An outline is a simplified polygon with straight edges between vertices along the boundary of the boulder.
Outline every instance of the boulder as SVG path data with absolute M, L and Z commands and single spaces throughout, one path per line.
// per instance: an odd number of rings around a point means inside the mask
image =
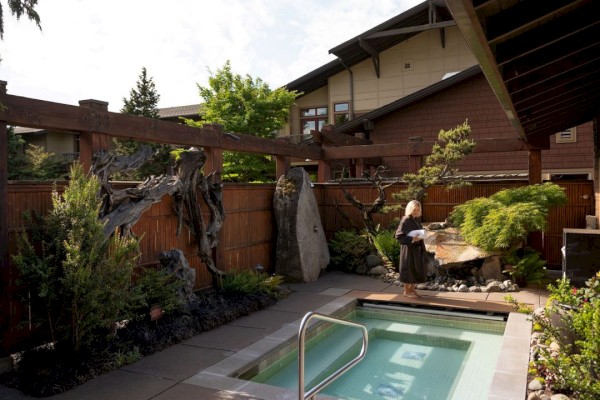
M 275 269 L 278 274 L 297 282 L 312 282 L 317 280 L 322 270 L 326 268 L 330 260 L 328 245 L 322 225 L 317 203 L 308 174 L 303 168 L 292 168 L 286 176 L 281 176 L 277 183 L 274 195 L 274 209 L 277 228 L 276 261 Z
M 435 255 L 435 259 L 440 268 L 450 269 L 457 268 L 461 268 L 465 262 L 482 259 L 497 254 L 485 251 L 478 247 L 467 244 L 462 238 L 456 228 L 448 228 L 443 230 L 436 230 L 435 232 L 427 230 L 424 241 L 427 251 Z
M 506 277 L 502 273 L 502 265 L 500 260 L 500 256 L 495 255 L 485 258 L 483 263 L 480 269 L 480 274 L 486 281 L 490 279 L 495 280 L 501 281 L 505 281 Z
M 372 254 L 370 254 L 365 257 L 365 261 L 367 269 L 370 269 L 377 266 L 381 264 L 382 261 L 379 256 Z
M 169 273 L 184 282 L 178 293 L 179 301 L 183 304 L 188 304 L 197 300 L 194 290 L 196 278 L 196 270 L 190 267 L 189 264 L 182 251 L 178 249 L 174 249 L 162 252 L 161 252 L 158 257 L 162 267 Z

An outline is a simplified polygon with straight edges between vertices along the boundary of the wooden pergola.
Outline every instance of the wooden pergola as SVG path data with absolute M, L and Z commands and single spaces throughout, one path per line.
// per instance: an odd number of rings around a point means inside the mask
M 286 140 L 261 138 L 249 135 L 224 132 L 223 127 L 215 124 L 207 124 L 199 128 L 171 122 L 117 113 L 108 111 L 108 102 L 96 100 L 81 100 L 78 106 L 64 104 L 7 94 L 7 82 L 0 80 L 0 130 L 6 131 L 8 125 L 52 130 L 62 132 L 78 132 L 80 139 L 80 161 L 87 170 L 91 166 L 92 156 L 95 152 L 108 149 L 112 137 L 142 141 L 203 148 L 207 156 L 206 167 L 208 171 L 222 171 L 222 154 L 224 150 L 273 155 L 276 160 L 276 176 L 285 175 L 293 159 L 310 159 L 318 162 L 318 183 L 329 180 L 331 162 L 341 159 L 353 159 L 357 165 L 356 176 L 362 176 L 363 160 L 378 157 L 423 156 L 431 153 L 433 142 L 414 143 L 409 146 L 400 143 L 378 144 L 364 144 L 366 141 L 350 136 L 326 131 L 313 133 L 319 146 L 309 146 L 292 143 Z M 476 152 L 529 150 L 530 156 L 529 176 L 532 184 L 541 182 L 541 148 L 529 144 L 522 140 L 516 139 L 485 139 L 477 141 Z M 8 256 L 7 201 L 8 194 L 7 172 L 7 134 L 0 135 L 0 210 L 5 211 L 0 214 L 0 259 L 3 267 L 7 266 Z M 416 170 L 421 166 L 412 164 L 411 169 Z

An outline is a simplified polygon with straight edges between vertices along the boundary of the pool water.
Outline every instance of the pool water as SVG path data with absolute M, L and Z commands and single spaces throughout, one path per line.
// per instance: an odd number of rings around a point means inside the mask
M 501 346 L 502 338 L 506 322 L 501 319 L 485 319 L 460 316 L 429 314 L 364 307 L 357 307 L 353 312 L 343 318 L 364 324 L 369 332 L 369 344 L 366 357 L 360 362 L 324 389 L 321 393 L 346 399 L 367 400 L 389 400 L 393 399 L 412 400 L 477 400 L 487 397 Z M 309 390 L 353 358 L 359 353 L 362 342 L 360 330 L 340 325 L 334 325 L 317 333 L 306 342 L 305 375 L 305 391 Z M 251 381 L 297 390 L 298 378 L 297 351 L 290 353 L 252 377 Z

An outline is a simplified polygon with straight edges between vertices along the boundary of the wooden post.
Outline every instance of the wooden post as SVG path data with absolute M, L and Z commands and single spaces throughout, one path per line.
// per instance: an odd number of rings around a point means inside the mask
M 528 173 L 529 177 L 529 183 L 530 185 L 542 183 L 542 164 L 541 149 L 530 149 L 529 152 Z
M 8 181 L 8 165 L 7 161 L 8 155 L 8 140 L 7 125 L 5 121 L 0 121 L 0 267 L 2 270 L 2 277 L 8 267 Z M 6 89 L 7 85 L 7 81 L 0 81 L 0 95 L 3 95 L 7 93 Z
M 86 172 L 90 170 L 92 163 L 92 157 L 94 153 L 100 150 L 109 150 L 110 138 L 107 134 L 96 133 L 92 131 L 84 131 L 80 133 L 80 151 L 79 160 Z M 106 112 L 108 111 L 108 102 L 90 99 L 90 100 L 79 100 L 79 106 Z M 105 114 L 103 119 L 101 112 L 97 117 L 95 122 L 98 126 L 101 124 L 108 124 L 108 114 Z
M 592 134 L 594 138 L 594 167 L 593 171 L 594 201 L 594 215 L 600 218 L 600 143 L 599 138 L 600 132 L 600 113 L 593 119 L 593 130 Z
M 13 340 L 10 334 L 12 330 L 14 317 L 14 308 L 12 304 L 12 296 L 14 289 L 14 278 L 11 279 L 11 269 L 9 264 L 8 249 L 8 242 L 9 238 L 8 227 L 8 213 L 13 211 L 8 209 L 8 165 L 7 161 L 8 153 L 8 138 L 7 125 L 5 121 L 0 121 L 0 342 L 2 345 L 0 349 L 0 358 L 3 354 L 8 352 Z M 0 95 L 6 94 L 7 81 L 0 81 Z M 2 102 L 0 99 L 0 107 Z
M 365 170 L 364 159 L 362 158 L 356 158 L 355 161 L 355 177 L 357 178 L 362 178 Z
M 204 151 L 207 158 L 204 164 L 204 174 L 207 175 L 215 171 L 222 173 L 223 169 L 223 152 L 222 148 L 212 147 L 204 147 Z
M 418 155 L 410 155 L 409 158 L 408 162 L 409 166 L 409 172 L 412 173 L 418 173 L 418 172 L 422 165 L 422 156 Z
M 290 168 L 290 157 L 277 155 L 276 158 L 276 182 L 282 176 L 286 175 Z
M 318 163 L 318 171 L 317 182 L 319 183 L 323 183 L 330 179 L 331 177 L 331 168 L 329 162 L 323 160 L 319 160 Z
M 529 184 L 531 185 L 538 184 L 542 183 L 542 167 L 541 149 L 529 149 L 529 166 L 528 170 L 529 178 Z M 543 232 L 533 232 L 529 234 L 528 241 L 529 246 L 544 255 L 544 247 Z

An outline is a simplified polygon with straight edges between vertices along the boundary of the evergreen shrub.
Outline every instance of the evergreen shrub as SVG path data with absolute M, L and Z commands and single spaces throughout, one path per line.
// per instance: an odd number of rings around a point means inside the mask
M 32 231 L 31 238 L 25 233 L 19 237 L 19 250 L 13 259 L 20 272 L 20 278 L 26 291 L 23 296 L 31 312 L 31 322 L 37 331 L 47 334 L 52 342 L 79 350 L 93 345 L 96 340 L 114 335 L 118 322 L 136 317 L 135 312 L 144 301 L 141 294 L 133 289 L 132 279 L 134 268 L 139 256 L 139 239 L 122 237 L 116 233 L 108 238 L 103 233 L 103 222 L 98 218 L 102 200 L 98 197 L 100 185 L 96 177 L 84 175 L 82 166 L 77 163 L 71 167 L 69 184 L 61 196 L 55 189 L 52 194 L 53 207 L 47 216 L 36 219 L 37 224 L 31 227 Z
M 464 240 L 487 251 L 508 250 L 521 246 L 526 240 L 529 233 L 544 230 L 547 224 L 547 218 L 549 207 L 566 204 L 567 199 L 563 188 L 553 183 L 547 182 L 541 184 L 512 189 L 506 189 L 486 198 L 478 198 L 470 200 L 454 208 L 449 217 L 450 222 L 459 229 Z
M 374 253 L 376 249 L 369 239 L 367 235 L 362 235 L 353 231 L 345 230 L 335 232 L 333 239 L 329 242 L 330 254 L 330 262 L 329 266 L 333 269 L 354 272 L 365 263 L 365 257 L 369 254 Z

